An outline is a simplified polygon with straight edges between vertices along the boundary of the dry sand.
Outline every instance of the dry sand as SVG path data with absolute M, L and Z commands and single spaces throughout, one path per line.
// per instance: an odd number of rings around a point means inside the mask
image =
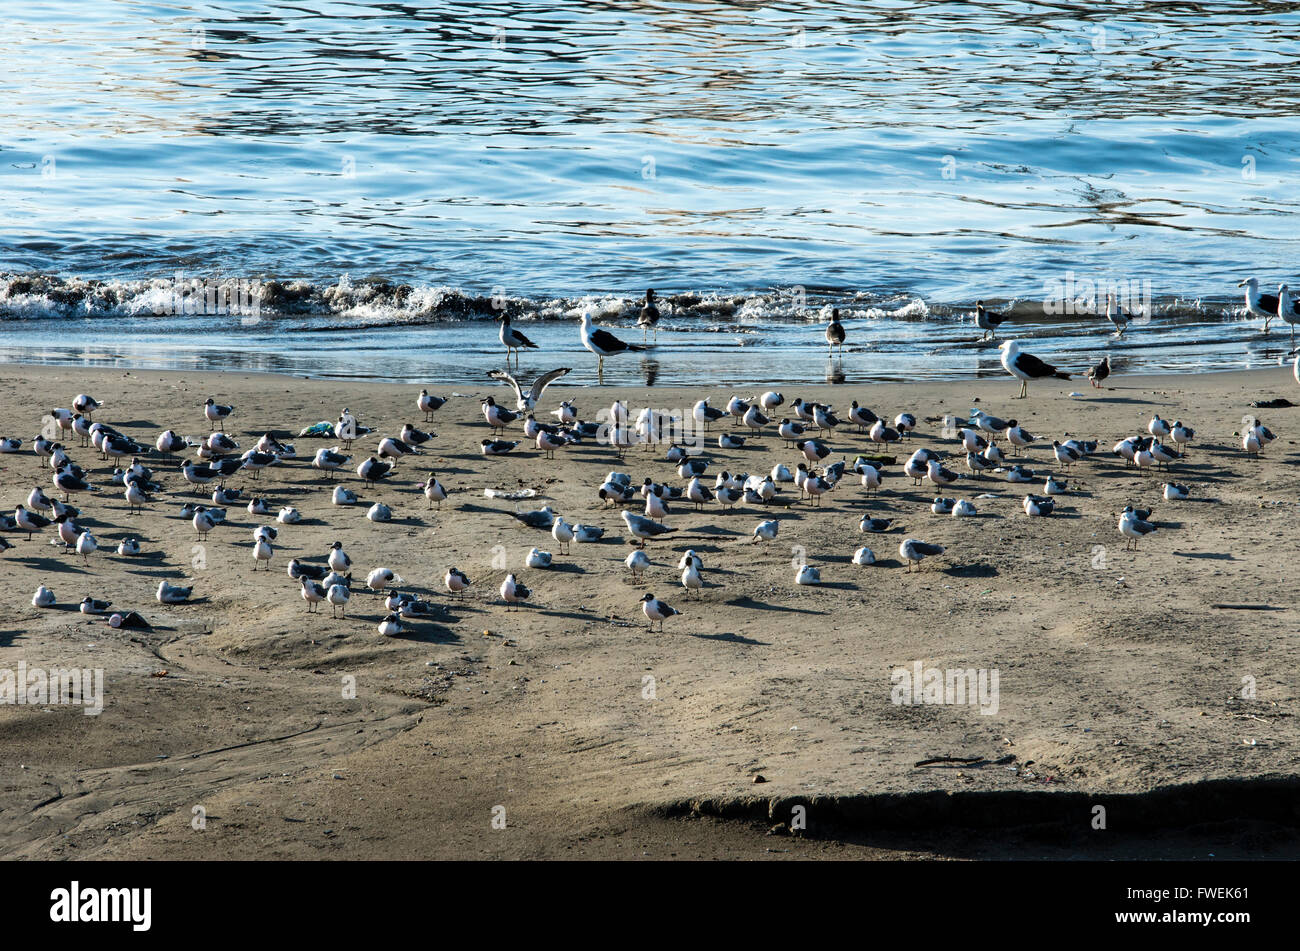
M 1279 437 L 1258 460 L 1245 456 L 1235 435 L 1251 400 L 1298 394 L 1285 370 L 1118 379 L 1101 392 L 1075 383 L 1035 384 L 1020 402 L 1011 379 L 920 385 L 780 386 L 786 397 L 864 403 L 883 415 L 909 409 L 924 420 L 910 445 L 953 451 L 931 419 L 978 405 L 1041 436 L 1026 464 L 1047 469 L 1051 440 L 1065 431 L 1102 442 L 1102 453 L 1076 466 L 1057 516 L 1029 519 L 1018 504 L 1029 487 L 973 478 L 941 494 L 974 499 L 981 515 L 964 521 L 929 513 L 933 487 L 913 488 L 896 466 L 875 498 L 849 477 L 820 507 L 778 506 L 779 540 L 751 546 L 750 531 L 770 511 L 673 508 L 674 535 L 652 543 L 646 584 L 629 583 L 623 521 L 594 496 L 610 468 L 681 484 L 660 451 L 633 450 L 619 463 L 609 447 L 570 447 L 549 463 L 527 445 L 502 459 L 481 457 L 480 395 L 510 396 L 500 385 L 464 388 L 424 427 L 414 406 L 419 387 L 243 375 L 0 367 L 0 435 L 24 438 L 22 454 L 0 456 L 0 509 L 10 511 L 51 474 L 28 448 L 44 413 L 86 391 L 106 404 L 96 417 L 151 445 L 163 428 L 203 436 L 201 405 L 209 395 L 238 407 L 225 429 L 247 449 L 267 429 L 282 437 L 349 407 L 364 424 L 394 435 L 405 421 L 439 433 L 429 452 L 399 463 L 399 477 L 359 495 L 392 505 L 395 521 L 372 525 L 362 507 L 336 508 L 309 459 L 326 441 L 295 438 L 300 460 L 229 483 L 301 510 L 304 522 L 281 528 L 272 572 L 253 572 L 250 531 L 267 520 L 232 505 L 195 565 L 195 531 L 176 513 L 192 496 L 174 468 L 149 459 L 167 490 L 134 517 L 116 490 L 74 499 L 102 548 L 87 566 L 41 537 L 7 534 L 0 665 L 103 667 L 107 706 L 98 718 L 71 707 L 0 706 L 0 855 L 31 858 L 872 857 L 1076 854 L 984 832 L 899 836 L 883 831 L 817 837 L 818 803 L 933 791 L 1135 794 L 1172 784 L 1296 773 L 1295 518 L 1298 409 L 1258 412 Z M 333 539 L 343 540 L 358 573 L 388 565 L 446 612 L 392 640 L 376 633 L 383 606 L 358 591 L 344 621 L 308 612 L 284 566 L 292 556 L 320 562 Z M 1128 470 L 1108 450 L 1121 436 L 1142 431 L 1154 411 L 1197 428 L 1193 453 L 1173 473 L 1193 490 L 1191 502 L 1161 502 L 1158 479 Z M 997 669 L 1001 696 L 996 716 L 969 705 L 894 705 L 890 672 L 920 661 L 927 667 Z M 606 526 L 603 543 L 575 546 L 548 571 L 521 569 L 530 546 L 557 551 L 552 539 L 507 517 L 514 504 L 483 497 L 487 487 L 530 487 L 567 519 Z M 587 419 L 617 396 L 634 406 L 685 407 L 706 394 L 720 407 L 731 393 L 570 387 L 547 391 L 539 415 L 571 397 Z M 811 796 L 810 839 L 765 837 L 766 824 L 672 816 Z M 755 473 L 799 460 L 772 432 L 738 451 L 706 450 L 716 467 Z M 1091 845 L 1087 854 L 1192 855 L 1204 843 L 1129 827 L 1129 846 Z M 153 629 L 127 633 L 74 611 L 87 593 L 142 612 Z M 1160 532 L 1127 553 L 1114 516 L 1126 504 L 1153 505 Z M 506 572 L 492 567 L 494 545 L 534 592 L 532 605 L 507 612 L 495 592 Z M 948 554 L 906 574 L 896 548 L 907 535 L 947 545 Z M 708 589 L 687 599 L 673 565 L 688 546 L 704 557 Z M 649 589 L 684 612 L 650 634 L 637 599 Z M 1228 836 L 1219 855 L 1294 854 L 1290 843 Z M 194 603 L 163 607 L 152 596 L 160 578 L 193 580 Z M 803 546 L 826 582 L 819 588 L 795 587 L 791 546 Z M 856 526 L 864 511 L 898 519 L 906 533 L 863 537 Z M 453 563 L 475 580 L 469 600 L 451 602 L 440 580 Z M 416 485 L 432 467 L 454 495 L 433 512 Z M 112 468 L 72 438 L 71 455 L 104 485 Z M 1016 758 L 973 768 L 915 767 L 929 757 Z M 865 437 L 838 431 L 832 460 L 870 450 Z M 40 611 L 29 600 L 41 582 L 55 590 L 60 608 Z M 146 554 L 129 560 L 110 551 L 126 535 L 139 537 Z M 883 563 L 859 568 L 848 559 L 867 543 Z M 1241 699 L 1243 677 L 1254 677 L 1257 699 Z M 344 678 L 356 677 L 356 699 L 344 698 Z

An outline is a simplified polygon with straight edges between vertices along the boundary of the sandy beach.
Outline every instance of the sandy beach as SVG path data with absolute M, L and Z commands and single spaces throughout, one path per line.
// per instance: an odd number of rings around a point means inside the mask
M 74 706 L 0 705 L 0 854 L 12 858 L 263 858 L 958 857 L 1014 854 L 1194 857 L 1211 840 L 1223 855 L 1294 856 L 1295 843 L 1247 825 L 1163 839 L 1149 818 L 1125 826 L 1123 805 L 1110 809 L 1115 840 L 1088 839 L 1090 811 L 1078 809 L 1078 841 L 1024 841 L 958 818 L 919 839 L 870 822 L 845 831 L 845 804 L 924 803 L 928 793 L 982 794 L 995 814 L 1020 794 L 1124 797 L 1182 785 L 1193 817 L 1198 783 L 1295 779 L 1299 653 L 1294 601 L 1299 409 L 1252 410 L 1251 401 L 1300 397 L 1289 369 L 1158 377 L 1116 376 L 1100 391 L 1081 380 L 1033 384 L 1022 402 L 1012 381 L 846 386 L 771 384 L 793 398 L 917 414 L 917 433 L 891 456 L 933 447 L 967 478 L 940 493 L 889 467 L 881 491 L 869 495 L 851 474 L 813 508 L 786 484 L 771 507 L 671 504 L 672 533 L 647 544 L 652 566 L 637 584 L 622 563 L 631 548 L 618 510 L 595 496 L 610 469 L 683 486 L 662 450 L 569 446 L 550 462 L 526 442 L 504 457 L 481 456 L 483 395 L 514 404 L 505 386 L 428 388 L 450 398 L 427 425 L 414 407 L 420 387 L 257 375 L 0 366 L 0 436 L 24 439 L 21 453 L 0 455 L 0 510 L 12 513 L 52 472 L 29 448 L 45 414 L 87 392 L 104 404 L 95 417 L 150 446 L 164 428 L 201 438 L 205 398 L 237 408 L 224 429 L 247 450 L 267 431 L 296 445 L 298 458 L 226 484 L 302 512 L 300 524 L 280 525 L 270 572 L 254 571 L 251 531 L 273 521 L 236 506 L 203 544 L 179 507 L 200 497 L 157 452 L 145 459 L 165 488 L 134 516 L 95 450 L 62 440 L 101 491 L 72 499 L 101 548 L 85 563 L 45 533 L 6 532 L 0 666 L 103 668 L 104 712 L 90 717 Z M 1031 519 L 1020 506 L 1029 486 L 966 473 L 957 442 L 941 439 L 941 417 L 978 408 L 1018 420 L 1038 437 L 1023 464 L 1052 472 L 1051 441 L 1064 433 L 1101 443 L 1097 454 L 1073 466 L 1055 516 Z M 355 590 L 344 620 L 309 611 L 284 568 L 291 557 L 321 564 L 332 541 L 342 540 L 360 579 L 384 565 L 441 610 L 395 639 L 379 635 L 382 601 Z M 340 508 L 310 457 L 328 442 L 296 433 L 347 408 L 376 433 L 353 446 L 353 466 L 407 421 L 438 436 L 373 490 L 349 472 L 343 481 L 364 503 Z M 893 703 L 894 671 L 916 666 L 997 672 L 996 713 L 971 703 Z M 544 393 L 538 418 L 570 398 L 586 420 L 618 398 L 634 407 L 724 406 L 732 391 L 556 386 Z M 1144 431 L 1152 413 L 1196 427 L 1190 454 L 1166 476 L 1135 472 L 1109 450 L 1118 439 Z M 801 461 L 770 429 L 738 450 L 705 449 L 711 470 L 756 473 Z M 523 527 L 507 513 L 545 504 L 572 521 L 606 527 L 605 539 L 560 554 L 549 534 Z M 75 610 L 87 594 L 141 613 L 149 630 L 116 630 Z M 1126 504 L 1151 508 L 1158 531 L 1130 552 L 1115 523 Z M 1238 433 L 1252 414 L 1279 436 L 1257 460 L 1244 453 Z M 829 437 L 833 460 L 880 451 L 846 424 Z M 703 557 L 706 589 L 688 597 L 675 565 L 688 547 Z M 650 633 L 637 600 L 649 590 L 683 612 Z M 948 549 L 908 574 L 897 549 L 910 536 Z M 508 611 L 496 591 L 509 570 L 534 590 L 530 603 Z M 980 514 L 962 520 L 929 512 L 936 494 L 972 500 Z M 164 607 L 153 598 L 160 579 L 195 586 L 191 603 Z M 463 603 L 448 596 L 441 577 L 454 564 L 474 581 Z M 452 495 L 432 510 L 418 485 L 433 469 Z M 805 836 L 774 836 L 790 824 L 789 803 L 807 802 Z M 819 587 L 795 586 L 797 549 L 823 576 Z M 861 535 L 857 522 L 865 514 L 896 520 L 889 534 Z M 766 517 L 782 522 L 776 541 L 752 544 L 753 526 Z M 549 570 L 523 567 L 532 546 L 556 553 Z M 484 497 L 484 489 L 537 491 L 522 503 Z M 1159 497 L 1166 478 L 1191 488 L 1184 503 Z M 128 535 L 140 539 L 142 555 L 121 558 L 112 549 Z M 393 508 L 390 524 L 364 518 L 374 500 Z M 42 583 L 59 599 L 52 610 L 30 604 Z M 859 545 L 875 550 L 875 566 L 850 562 Z

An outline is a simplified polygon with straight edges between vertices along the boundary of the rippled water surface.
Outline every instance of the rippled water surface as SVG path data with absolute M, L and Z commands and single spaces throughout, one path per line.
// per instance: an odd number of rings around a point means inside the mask
M 1300 284 L 1296 211 L 1300 204 L 1300 8 L 1290 3 L 836 3 L 518 3 L 49 3 L 6 5 L 0 51 L 0 358 L 189 365 L 201 352 L 245 366 L 421 378 L 436 368 L 471 378 L 500 360 L 485 300 L 505 298 L 560 360 L 578 359 L 572 315 L 590 307 L 617 328 L 648 285 L 670 298 L 655 376 L 663 381 L 751 377 L 815 366 L 823 306 L 844 306 L 861 359 L 847 376 L 973 376 L 992 356 L 970 343 L 969 307 L 979 297 L 1016 307 L 1011 332 L 1038 335 L 1037 347 L 1082 360 L 1106 346 L 1144 369 L 1259 365 L 1277 354 L 1240 312 L 1239 279 Z M 155 278 L 305 281 L 306 293 L 267 302 L 257 323 L 156 313 Z M 1151 322 L 1112 342 L 1093 318 L 1048 318 L 1040 304 L 1068 276 L 1141 288 Z M 614 378 L 646 375 L 630 358 Z

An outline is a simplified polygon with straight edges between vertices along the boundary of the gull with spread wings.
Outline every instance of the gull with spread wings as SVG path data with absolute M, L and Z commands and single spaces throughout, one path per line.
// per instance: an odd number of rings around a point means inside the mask
M 488 376 L 510 386 L 515 390 L 517 398 L 517 408 L 525 412 L 533 410 L 547 387 L 557 379 L 570 372 L 572 368 L 558 368 L 547 372 L 536 379 L 529 390 L 525 392 L 518 381 L 509 373 L 500 369 L 495 369 L 488 372 Z

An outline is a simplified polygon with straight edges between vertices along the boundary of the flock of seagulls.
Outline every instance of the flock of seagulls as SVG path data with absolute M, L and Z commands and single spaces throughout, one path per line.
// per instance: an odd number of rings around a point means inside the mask
M 634 417 L 625 404 L 616 401 L 601 422 L 584 420 L 570 399 L 543 413 L 545 393 L 572 369 L 560 366 L 525 383 L 505 369 L 487 375 L 513 392 L 513 408 L 487 395 L 479 403 L 488 435 L 478 444 L 483 458 L 505 456 L 527 442 L 545 461 L 576 446 L 607 447 L 618 466 L 635 447 L 662 454 L 661 469 L 636 478 L 616 468 L 592 484 L 591 506 L 617 509 L 630 550 L 623 563 L 638 585 L 655 566 L 652 550 L 679 537 L 678 511 L 761 512 L 752 530 L 741 536 L 748 545 L 774 544 L 782 530 L 781 510 L 798 504 L 817 511 L 848 495 L 847 504 L 871 509 L 857 519 L 859 534 L 898 537 L 897 552 L 906 572 L 921 571 L 924 561 L 950 555 L 946 546 L 909 535 L 902 526 L 932 516 L 970 519 L 982 516 L 976 501 L 1000 497 L 987 489 L 995 481 L 1028 487 L 1019 504 L 1026 518 L 1052 518 L 1063 500 L 1080 491 L 1072 472 L 1106 457 L 1096 442 L 1065 433 L 1053 440 L 1036 436 L 1017 420 L 974 409 L 964 421 L 946 417 L 942 435 L 923 436 L 915 411 L 880 415 L 856 401 L 839 407 L 770 390 L 753 396 L 733 395 L 723 407 L 700 398 L 683 419 L 645 408 Z M 167 429 L 145 444 L 105 423 L 105 404 L 79 393 L 68 407 L 50 410 L 52 426 L 30 443 L 48 475 L 11 514 L 0 514 L 0 554 L 44 536 L 86 566 L 103 557 L 141 558 L 142 546 L 134 535 L 103 546 L 86 525 L 78 503 L 120 495 L 129 519 L 149 515 L 168 498 L 185 499 L 179 510 L 200 543 L 227 536 L 230 507 L 244 508 L 255 520 L 249 551 L 252 572 L 272 572 L 281 536 L 304 519 L 295 506 L 274 506 L 257 490 L 266 472 L 291 466 L 317 471 L 333 507 L 361 505 L 358 492 L 337 480 L 353 471 L 363 492 L 393 479 L 439 438 L 410 423 L 387 435 L 361 425 L 346 407 L 337 422 L 309 425 L 299 436 L 335 441 L 300 460 L 294 445 L 267 431 L 245 449 L 226 424 L 238 418 L 236 408 L 208 398 L 201 407 L 207 435 L 196 439 Z M 442 608 L 402 588 L 406 583 L 392 568 L 376 567 L 355 584 L 353 562 L 338 540 L 315 561 L 291 558 L 286 570 L 310 614 L 329 603 L 333 617 L 345 620 L 350 599 L 364 588 L 389 610 L 377 629 L 386 636 L 400 636 L 411 620 L 436 616 Z M 1186 459 L 1197 434 L 1191 426 L 1154 415 L 1145 430 L 1117 441 L 1109 455 L 1141 474 L 1158 478 Z M 554 551 L 530 547 L 522 568 L 544 573 L 579 546 L 601 544 L 607 527 L 568 518 L 548 506 L 508 513 L 520 527 L 550 534 Z M 714 429 L 718 450 L 735 452 L 769 439 L 790 455 L 766 471 L 752 473 L 724 470 L 705 452 L 674 443 L 667 434 Z M 1071 379 L 1071 374 L 1025 350 L 1017 339 L 1000 342 L 1002 367 L 1021 384 L 1013 399 L 1025 399 L 1032 380 Z M 1276 297 L 1260 293 L 1254 278 L 1243 282 L 1249 311 L 1295 323 L 1300 317 L 1284 284 Z M 590 314 L 582 314 L 580 340 L 599 360 L 642 348 L 593 325 Z M 1129 505 L 1118 515 L 1117 530 L 1131 551 L 1160 528 L 1149 512 Z M 684 598 L 693 599 L 711 585 L 701 555 L 688 548 L 675 569 Z M 900 508 L 881 513 L 880 494 L 898 474 L 935 492 L 920 505 L 906 492 L 892 493 Z M 531 602 L 535 594 L 519 572 L 510 572 L 495 590 L 508 611 Z M 638 601 L 650 627 L 660 627 L 683 613 L 649 592 Z M 439 511 L 453 494 L 432 470 L 411 486 Z M 160 581 L 154 597 L 163 606 L 189 602 L 195 586 L 177 578 Z M 501 313 L 499 335 L 508 359 L 536 346 Z M 1257 456 L 1277 437 L 1257 420 L 1241 431 L 1242 451 Z M 448 597 L 462 601 L 475 587 L 468 574 L 450 565 L 440 577 Z M 645 340 L 657 333 L 660 318 L 654 290 L 649 290 L 637 319 Z M 449 400 L 423 389 L 415 402 L 427 425 Z M 795 565 L 793 583 L 804 588 L 822 583 L 822 568 L 804 561 Z M 986 309 L 977 303 L 976 326 L 993 337 L 1007 317 Z M 1159 494 L 1166 503 L 1185 502 L 1193 495 L 1188 486 L 1164 480 Z M 843 347 L 847 335 L 835 310 L 824 334 L 829 348 Z M 85 614 L 109 615 L 111 603 L 87 594 L 77 608 Z M 847 560 L 859 567 L 882 565 L 872 548 L 860 545 Z M 391 506 L 374 501 L 364 516 L 377 524 L 393 519 Z M 1109 357 L 1085 372 L 1094 388 L 1111 376 Z M 167 461 L 180 482 L 165 485 L 146 461 Z M 41 584 L 31 601 L 39 609 L 58 605 L 53 589 Z M 1106 315 L 1121 335 L 1128 319 L 1111 296 Z M 83 450 L 97 452 L 102 466 L 82 467 L 71 456 Z M 0 453 L 22 453 L 23 439 L 3 437 Z M 112 614 L 115 625 L 142 623 L 135 611 Z M 354 440 L 375 439 L 371 453 L 352 450 Z M 1295 376 L 1300 383 L 1300 350 L 1295 350 Z

